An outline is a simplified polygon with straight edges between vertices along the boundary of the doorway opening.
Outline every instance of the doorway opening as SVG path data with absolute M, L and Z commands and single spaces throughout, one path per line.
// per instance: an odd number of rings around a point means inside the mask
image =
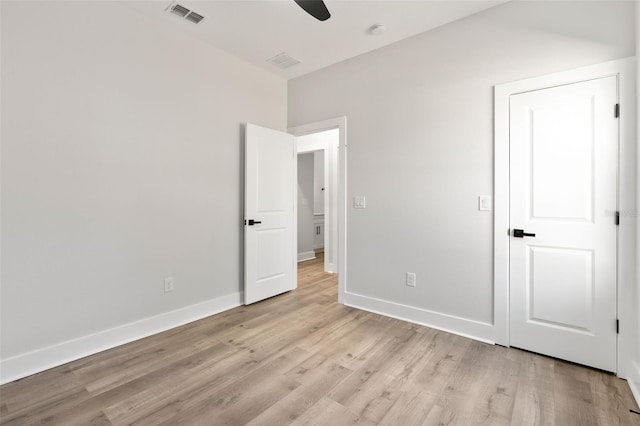
M 333 211 L 337 203 L 336 191 L 337 173 L 336 163 L 339 140 L 339 129 L 332 129 L 297 137 L 297 254 L 298 262 L 311 260 L 317 258 L 321 253 L 324 260 L 324 272 L 331 273 L 337 273 L 337 229 L 336 224 L 337 218 Z
M 296 231 L 303 233 L 306 237 L 296 238 L 296 243 L 300 244 L 302 238 L 307 238 L 307 246 L 296 247 L 296 254 L 299 260 L 316 258 L 315 262 L 322 261 L 324 273 L 338 274 L 338 303 L 344 303 L 346 291 L 346 158 L 346 117 L 339 117 L 287 129 L 289 133 L 296 137 L 296 149 L 300 160 L 295 162 L 297 167 L 300 161 L 301 172 L 296 171 L 296 176 L 307 176 L 306 195 L 299 195 L 300 187 L 296 191 L 297 201 L 294 205 L 296 209 L 295 218 L 299 220 L 298 209 L 305 209 L 307 219 L 302 219 L 300 224 L 296 224 Z M 309 170 L 313 162 L 313 171 Z M 313 182 L 316 177 L 316 187 Z M 305 163 L 309 169 L 305 170 Z

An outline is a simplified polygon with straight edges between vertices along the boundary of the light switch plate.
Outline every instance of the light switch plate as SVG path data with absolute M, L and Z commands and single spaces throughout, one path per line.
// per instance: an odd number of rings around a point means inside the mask
M 408 272 L 406 274 L 406 285 L 412 287 L 416 287 L 416 273 Z
M 491 211 L 492 209 L 492 197 L 490 196 L 479 196 L 479 210 L 482 211 Z
M 353 199 L 353 207 L 357 209 L 364 209 L 366 205 L 366 203 L 365 196 L 354 196 Z

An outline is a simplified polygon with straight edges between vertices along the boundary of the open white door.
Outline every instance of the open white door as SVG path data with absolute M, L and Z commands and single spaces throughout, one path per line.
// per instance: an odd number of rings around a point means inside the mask
M 510 101 L 511 199 L 510 290 L 510 345 L 609 371 L 616 372 L 616 294 L 617 232 L 615 212 L 617 207 L 618 121 L 615 114 L 617 99 L 617 78 L 613 76 L 513 95 Z
M 244 264 L 245 268 L 244 303 L 249 304 L 295 289 L 297 284 L 295 249 L 296 245 L 295 221 L 294 214 L 295 168 L 296 153 L 294 136 L 289 134 L 253 125 L 247 124 L 245 142 L 245 233 Z

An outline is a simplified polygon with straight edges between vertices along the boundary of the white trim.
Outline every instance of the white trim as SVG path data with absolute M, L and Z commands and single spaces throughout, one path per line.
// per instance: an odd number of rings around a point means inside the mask
M 298 253 L 297 257 L 297 261 L 300 262 L 308 260 L 311 260 L 316 258 L 315 253 L 315 251 L 308 251 L 306 252 Z
M 493 337 L 493 326 L 490 324 L 445 314 L 397 303 L 370 297 L 354 293 L 347 292 L 345 296 L 345 305 L 389 317 L 425 326 L 453 334 L 490 344 L 494 344 Z
M 106 350 L 198 320 L 242 305 L 243 294 L 238 292 L 175 310 L 92 334 L 12 357 L 0 361 L 0 385 Z
M 344 304 L 346 290 L 347 288 L 347 260 L 346 256 L 347 244 L 346 234 L 347 228 L 346 202 L 347 180 L 347 119 L 343 116 L 322 121 L 294 127 L 288 129 L 288 132 L 296 136 L 301 136 L 306 134 L 315 133 L 336 128 L 340 129 L 339 130 L 338 160 L 337 205 L 338 226 L 334 230 L 334 239 L 338 244 L 337 250 L 338 268 L 338 302 Z
M 619 152 L 619 204 L 618 209 L 621 214 L 620 225 L 618 231 L 618 317 L 620 321 L 620 333 L 618 337 L 618 368 L 617 375 L 622 378 L 628 378 L 632 372 L 632 367 L 636 351 L 636 339 L 640 332 L 638 328 L 638 307 L 635 302 L 636 271 L 637 185 L 636 177 L 637 169 L 636 142 L 636 98 L 635 57 L 621 61 L 619 75 L 620 129 Z
M 297 289 L 298 287 L 297 261 L 300 258 L 296 255 L 298 248 L 298 176 L 298 162 L 297 141 L 294 136 L 293 151 L 293 156 L 292 160 L 293 164 L 293 175 L 292 182 L 293 186 L 291 190 L 293 193 L 293 233 L 292 231 L 293 236 L 291 241 L 293 257 L 293 270 L 294 288 Z
M 619 206 L 622 215 L 619 233 L 618 288 L 618 316 L 621 322 L 621 330 L 618 340 L 618 376 L 623 377 L 629 374 L 635 338 L 633 334 L 638 332 L 634 315 L 637 308 L 633 304 L 635 264 L 635 221 L 632 217 L 625 220 L 625 212 L 635 212 L 635 129 L 635 79 L 634 75 L 635 57 L 617 60 L 539 77 L 498 85 L 494 89 L 495 103 L 494 126 L 495 135 L 494 230 L 494 338 L 497 344 L 509 346 L 509 145 L 509 97 L 514 94 L 536 90 L 614 75 L 619 77 L 619 100 L 621 107 L 620 121 Z
M 635 399 L 637 405 L 640 406 L 640 366 L 637 362 L 633 362 L 633 372 L 628 379 L 628 384 L 630 388 Z

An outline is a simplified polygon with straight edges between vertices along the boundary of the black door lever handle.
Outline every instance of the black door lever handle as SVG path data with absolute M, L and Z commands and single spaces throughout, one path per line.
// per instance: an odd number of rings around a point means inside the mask
M 251 219 L 247 221 L 249 226 L 253 226 L 255 224 L 260 224 L 263 222 Z M 245 222 L 246 224 L 246 221 Z
M 527 233 L 523 231 L 525 230 L 519 229 L 513 229 L 513 237 L 517 238 L 530 237 L 534 237 L 537 235 L 534 233 Z

